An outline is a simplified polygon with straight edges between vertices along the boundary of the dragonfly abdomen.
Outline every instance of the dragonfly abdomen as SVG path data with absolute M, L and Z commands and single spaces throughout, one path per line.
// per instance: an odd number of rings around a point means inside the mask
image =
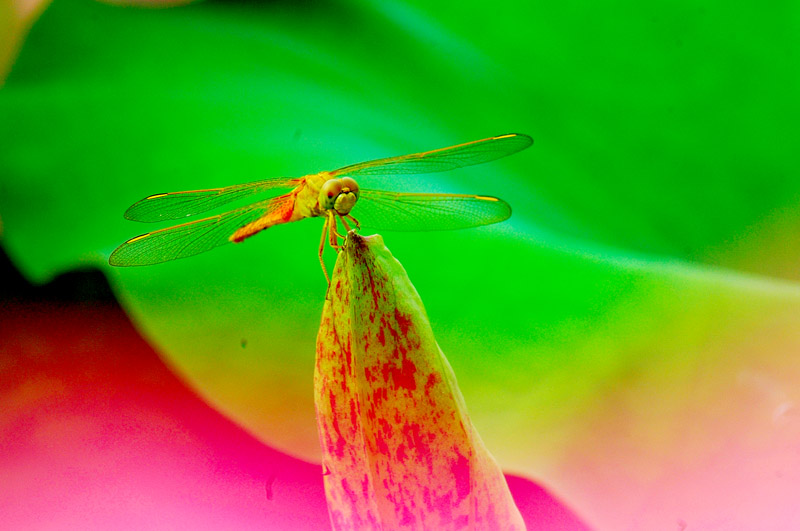
M 239 243 L 252 236 L 272 226 L 289 222 L 301 218 L 295 216 L 296 191 L 276 199 L 285 198 L 281 207 L 268 213 L 236 230 L 229 238 L 233 243 Z

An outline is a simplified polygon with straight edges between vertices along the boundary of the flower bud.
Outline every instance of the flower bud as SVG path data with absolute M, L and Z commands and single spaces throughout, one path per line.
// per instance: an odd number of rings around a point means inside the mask
M 336 262 L 318 336 L 315 378 L 315 401 L 322 452 L 325 489 L 332 525 L 335 530 L 366 529 L 525 529 L 524 523 L 513 501 L 503 475 L 470 422 L 452 370 L 434 338 L 423 304 L 400 263 L 390 253 L 380 236 L 361 237 L 351 231 Z

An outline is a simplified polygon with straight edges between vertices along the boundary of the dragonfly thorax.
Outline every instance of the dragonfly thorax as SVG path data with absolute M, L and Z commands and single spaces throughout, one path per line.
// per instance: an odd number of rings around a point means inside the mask
M 349 177 L 344 177 L 340 179 L 331 179 L 325 182 L 320 190 L 319 197 L 319 205 L 322 210 L 333 210 L 341 215 L 349 214 L 359 197 L 359 188 L 355 180 Z

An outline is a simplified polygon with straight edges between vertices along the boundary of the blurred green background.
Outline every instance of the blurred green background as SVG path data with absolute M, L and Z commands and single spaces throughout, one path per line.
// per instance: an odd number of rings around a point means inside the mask
M 421 293 L 438 339 L 455 370 L 478 431 L 503 467 L 542 481 L 600 528 L 673 518 L 655 500 L 693 495 L 689 470 L 732 433 L 756 432 L 769 415 L 756 407 L 741 386 L 742 374 L 769 374 L 792 401 L 799 378 L 798 353 L 800 186 L 798 175 L 798 4 L 705 2 L 427 2 L 397 1 L 203 2 L 168 10 L 115 6 L 81 0 L 55 0 L 34 25 L 0 93 L 0 209 L 5 249 L 27 277 L 41 283 L 75 266 L 104 269 L 131 317 L 180 374 L 210 402 L 277 449 L 312 460 L 319 455 L 312 397 L 314 346 L 326 285 L 315 256 L 321 223 L 313 219 L 272 229 L 244 243 L 160 266 L 119 270 L 106 266 L 109 253 L 125 239 L 153 228 L 122 219 L 126 206 L 151 193 L 221 186 L 276 176 L 299 176 L 369 159 L 420 151 L 510 132 L 529 133 L 536 141 L 531 149 L 498 162 L 444 174 L 360 182 L 363 187 L 496 195 L 509 201 L 515 214 L 502 225 L 448 233 L 389 233 L 382 235 Z M 740 491 L 751 480 L 726 477 Z M 718 512 L 695 507 L 697 516 Z

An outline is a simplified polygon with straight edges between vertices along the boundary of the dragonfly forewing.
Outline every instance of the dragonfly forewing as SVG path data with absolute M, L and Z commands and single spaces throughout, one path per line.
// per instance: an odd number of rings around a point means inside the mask
M 377 175 L 395 175 L 418 174 L 440 172 L 489 162 L 513 154 L 530 146 L 533 142 L 532 138 L 523 134 L 507 134 L 430 151 L 369 161 L 347 166 L 331 172 L 331 176 L 349 176 L 353 177 Z
M 222 206 L 236 200 L 244 198 L 273 189 L 293 187 L 299 183 L 299 179 L 276 178 L 219 188 L 156 194 L 147 197 L 135 203 L 127 209 L 124 215 L 126 219 L 143 222 L 154 222 L 179 219 L 206 212 Z

